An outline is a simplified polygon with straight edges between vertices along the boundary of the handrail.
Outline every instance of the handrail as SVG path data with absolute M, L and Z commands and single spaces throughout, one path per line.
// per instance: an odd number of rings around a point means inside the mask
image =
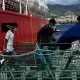
M 22 76 L 25 79 L 29 79 L 27 78 L 31 79 L 33 78 L 40 79 L 44 78 L 53 80 L 56 79 L 54 80 L 65 79 L 63 80 L 68 79 L 72 78 L 70 79 L 74 80 L 74 76 L 75 78 L 75 80 L 77 80 L 77 78 L 80 78 L 79 76 L 77 76 L 80 71 L 79 66 L 80 68 L 80 55 L 78 54 L 76 54 L 76 52 L 80 52 L 79 49 L 79 45 L 75 46 L 75 48 L 71 48 L 66 50 L 60 50 L 57 48 L 56 50 L 40 49 L 39 48 L 36 44 L 36 49 L 33 51 L 26 53 L 18 55 L 4 55 L 0 54 L 0 57 L 4 58 L 5 59 L 6 59 L 5 65 L 10 69 L 8 70 L 4 68 L 2 70 L 1 68 L 1 73 L 9 74 L 9 70 L 10 71 L 10 72 L 13 76 L 14 79 L 17 79 L 16 75 L 15 77 L 16 73 L 18 74 L 19 71 L 20 76 L 17 77 L 19 78 L 20 80 Z M 40 60 L 40 55 L 44 56 L 46 56 L 42 58 L 44 59 L 49 57 L 45 55 L 51 55 L 51 57 L 52 63 L 55 68 L 54 70 L 50 70 L 49 68 L 49 64 L 47 63 L 43 64 L 47 66 L 46 70 L 41 70 L 40 66 L 42 65 L 41 61 L 40 63 L 37 63 L 37 61 L 37 59 Z M 72 53 L 75 53 L 75 57 L 74 55 L 72 59 L 71 57 L 71 61 L 68 65 L 68 67 L 69 69 L 64 70 L 65 66 L 66 66 L 67 62 L 70 57 Z M 39 68 L 38 70 L 36 69 L 34 73 L 30 68 L 33 68 L 31 67 Z M 52 78 L 48 76 L 48 75 L 52 74 Z M 28 74 L 32 75 L 29 77 L 25 77 L 28 76 Z M 39 50 L 42 54 L 38 54 Z M 33 63 L 34 59 L 35 60 L 36 63 Z M 9 76 L 7 76 L 7 79 L 11 77 Z M 47 54 L 43 54 L 44 51 Z M 29 57 L 33 55 L 34 55 L 33 57 Z M 47 70 L 48 68 L 49 72 Z M 31 60 L 32 60 L 33 60 L 32 62 Z M 31 62 L 30 64 L 30 60 Z M 15 71 L 15 75 L 14 73 Z M 46 73 L 46 77 L 45 75 Z M 34 76 L 35 74 L 35 78 Z M 62 53 L 64 54 L 61 54 Z M 14 62 L 11 62 L 12 61 Z M 37 75 L 39 76 L 36 76 Z M 41 76 L 42 75 L 44 76 Z

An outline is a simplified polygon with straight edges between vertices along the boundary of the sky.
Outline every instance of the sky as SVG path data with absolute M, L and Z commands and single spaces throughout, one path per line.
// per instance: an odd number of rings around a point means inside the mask
M 46 4 L 58 4 L 67 5 L 76 4 L 80 4 L 80 0 L 39 0 Z

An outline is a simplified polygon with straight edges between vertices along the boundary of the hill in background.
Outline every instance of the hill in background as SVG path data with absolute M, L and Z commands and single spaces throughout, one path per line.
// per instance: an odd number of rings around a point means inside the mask
M 65 5 L 55 4 L 51 5 L 53 4 L 47 4 L 48 8 L 49 8 L 49 12 L 47 16 L 48 17 L 56 17 L 60 16 L 73 15 L 79 16 L 80 14 L 80 4 L 72 5 Z

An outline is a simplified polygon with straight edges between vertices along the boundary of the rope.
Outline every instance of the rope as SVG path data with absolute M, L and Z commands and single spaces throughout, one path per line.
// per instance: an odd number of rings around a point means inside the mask
M 33 53 L 35 53 L 35 51 L 33 51 L 28 53 L 17 55 L 3 55 L 0 51 L 0 56 L 5 57 L 20 57 L 32 54 Z
M 41 51 L 45 52 L 43 51 L 50 52 L 53 54 L 55 51 L 56 50 L 52 51 L 54 50 L 44 50 L 39 48 L 38 44 L 36 44 L 35 50 L 31 52 L 26 53 L 18 55 L 3 55 L 1 51 L 0 52 L 1 53 L 0 56 L 5 57 L 19 57 L 26 56 L 32 54 L 38 54 L 36 52 L 37 50 Z M 75 50 L 77 48 L 74 49 L 72 46 L 71 50 L 70 49 L 60 51 L 62 50 L 59 51 L 63 52 L 61 51 L 65 52 L 69 50 L 71 51 L 72 50 Z M 74 46 L 75 47 L 79 46 L 79 44 L 78 44 Z M 58 50 L 58 49 L 59 48 L 55 49 Z M 61 44 L 60 42 L 59 44 Z M 75 44 L 74 42 L 73 44 Z M 2 39 L 2 38 L 1 37 L 1 39 Z

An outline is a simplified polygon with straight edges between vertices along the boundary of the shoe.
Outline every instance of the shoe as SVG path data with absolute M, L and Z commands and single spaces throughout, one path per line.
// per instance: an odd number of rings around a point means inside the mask
M 1 61 L 0 59 L 0 64 L 3 64 L 5 60 L 6 59 L 2 59 Z

